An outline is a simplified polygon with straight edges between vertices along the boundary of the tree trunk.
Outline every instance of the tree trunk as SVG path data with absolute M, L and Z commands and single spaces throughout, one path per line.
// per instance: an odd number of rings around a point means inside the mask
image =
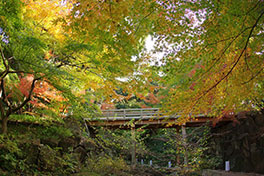
M 186 127 L 184 126 L 182 126 L 182 135 L 183 139 L 184 153 L 184 165 L 187 166 L 188 165 L 188 161 L 187 146 L 187 141 L 186 137 L 187 139 Z
M 135 169 L 136 167 L 136 143 L 135 128 L 135 124 L 132 124 L 131 133 L 132 140 L 131 155 L 131 159 L 132 169 Z
M 7 132 L 7 127 L 8 117 L 3 117 L 2 120 L 2 134 L 6 134 Z

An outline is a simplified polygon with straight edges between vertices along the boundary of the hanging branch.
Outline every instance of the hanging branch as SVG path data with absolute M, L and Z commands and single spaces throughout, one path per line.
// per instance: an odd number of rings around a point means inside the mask
M 261 69 L 254 75 L 248 80 L 242 83 L 241 85 L 247 84 L 248 83 L 254 79 L 260 74 L 262 73 L 263 69 L 264 68 Z
M 237 59 L 229 71 L 219 80 L 211 87 L 205 91 L 204 92 L 201 96 L 200 95 L 198 99 L 197 99 L 192 107 L 193 108 L 199 101 L 199 100 L 213 89 L 215 88 L 224 80 L 229 76 L 237 65 L 240 60 L 242 57 L 242 56 L 246 50 L 250 39 L 254 30 L 262 16 L 263 16 L 264 12 L 264 11 L 263 11 L 258 18 L 254 24 L 251 28 L 251 29 L 248 36 L 244 47 L 242 51 Z
M 221 53 L 219 57 L 215 58 L 214 63 L 199 77 L 197 81 L 202 79 L 206 74 L 207 73 L 213 68 L 215 67 L 215 66 L 220 60 L 226 52 L 231 46 L 234 41 L 245 32 L 250 29 L 250 27 L 246 27 L 248 28 L 243 29 L 240 33 L 235 36 L 233 36 L 227 39 L 224 39 L 214 43 L 211 43 L 207 45 L 202 49 L 200 50 L 204 50 L 207 46 L 216 44 L 227 40 L 231 40 L 232 39 L 232 41 L 230 41 L 230 42 L 227 46 Z

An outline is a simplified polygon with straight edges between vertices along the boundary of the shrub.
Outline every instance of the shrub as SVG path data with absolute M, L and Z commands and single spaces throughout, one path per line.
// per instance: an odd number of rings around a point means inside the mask
M 122 158 L 112 158 L 108 156 L 93 156 L 88 159 L 86 168 L 84 172 L 91 176 L 128 176 L 129 168 L 128 166 Z

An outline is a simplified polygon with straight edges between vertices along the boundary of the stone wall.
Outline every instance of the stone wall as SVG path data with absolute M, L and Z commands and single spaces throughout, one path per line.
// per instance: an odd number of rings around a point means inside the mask
M 260 112 L 249 112 L 245 113 L 241 113 L 236 116 L 237 122 L 233 122 L 226 124 L 219 125 L 212 129 L 213 138 L 214 146 L 214 152 L 222 156 L 223 160 L 222 168 L 218 169 L 224 169 L 224 161 L 230 161 L 230 165 L 231 171 L 244 172 L 249 172 L 260 173 L 264 174 L 264 114 Z

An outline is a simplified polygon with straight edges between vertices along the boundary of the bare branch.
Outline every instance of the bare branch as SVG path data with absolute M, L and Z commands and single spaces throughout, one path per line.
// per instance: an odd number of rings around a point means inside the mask
M 21 71 L 8 71 L 8 73 L 15 74 L 13 73 L 17 74 L 20 73 L 29 74 L 33 74 L 33 72 L 29 72 Z
M 141 19 L 134 33 L 135 35 L 137 33 L 141 24 L 143 20 L 150 16 L 154 11 L 155 13 L 155 9 L 150 12 L 145 16 Z
M 7 70 L 5 70 L 5 71 L 1 73 L 0 78 L 0 80 L 4 79 L 8 74 Z
M 248 11 L 247 12 L 245 15 L 244 19 L 243 20 L 243 24 L 241 28 L 243 29 L 245 24 L 246 19 L 249 14 L 250 13 L 258 6 L 261 1 L 262 0 L 258 0 L 258 2 L 253 6 L 255 7 L 253 7 Z
M 1 48 L 0 49 L 2 58 L 4 66 L 5 66 L 6 70 L 10 69 L 9 68 L 8 64 L 6 63 L 6 59 L 3 52 Z
M 248 63 L 248 55 L 246 50 L 244 55 L 244 57 L 245 55 L 244 60 L 246 64 L 247 69 L 250 71 L 253 76 L 253 73 Z
M 248 80 L 242 83 L 241 85 L 247 84 L 248 83 L 257 77 L 263 70 L 263 68 L 261 69 L 254 75 Z
M 236 39 L 246 31 L 251 28 L 249 27 L 244 29 L 240 32 L 240 33 L 235 36 L 225 39 L 218 41 L 220 42 L 211 43 L 205 46 L 206 47 L 210 45 L 217 44 L 217 43 L 232 39 L 233 39 L 222 52 L 218 58 L 216 58 L 216 59 L 212 65 L 198 78 L 198 80 L 202 79 L 205 75 L 207 73 L 217 64 L 215 63 L 218 63 L 225 53 Z
M 111 5 L 111 0 L 109 3 L 109 10 L 110 16 L 113 20 L 112 14 Z M 114 24 L 114 21 L 113 22 Z
M 2 74 L 3 76 L 6 72 L 6 70 L 0 73 L 0 77 L 2 80 L 1 76 L 2 78 Z

